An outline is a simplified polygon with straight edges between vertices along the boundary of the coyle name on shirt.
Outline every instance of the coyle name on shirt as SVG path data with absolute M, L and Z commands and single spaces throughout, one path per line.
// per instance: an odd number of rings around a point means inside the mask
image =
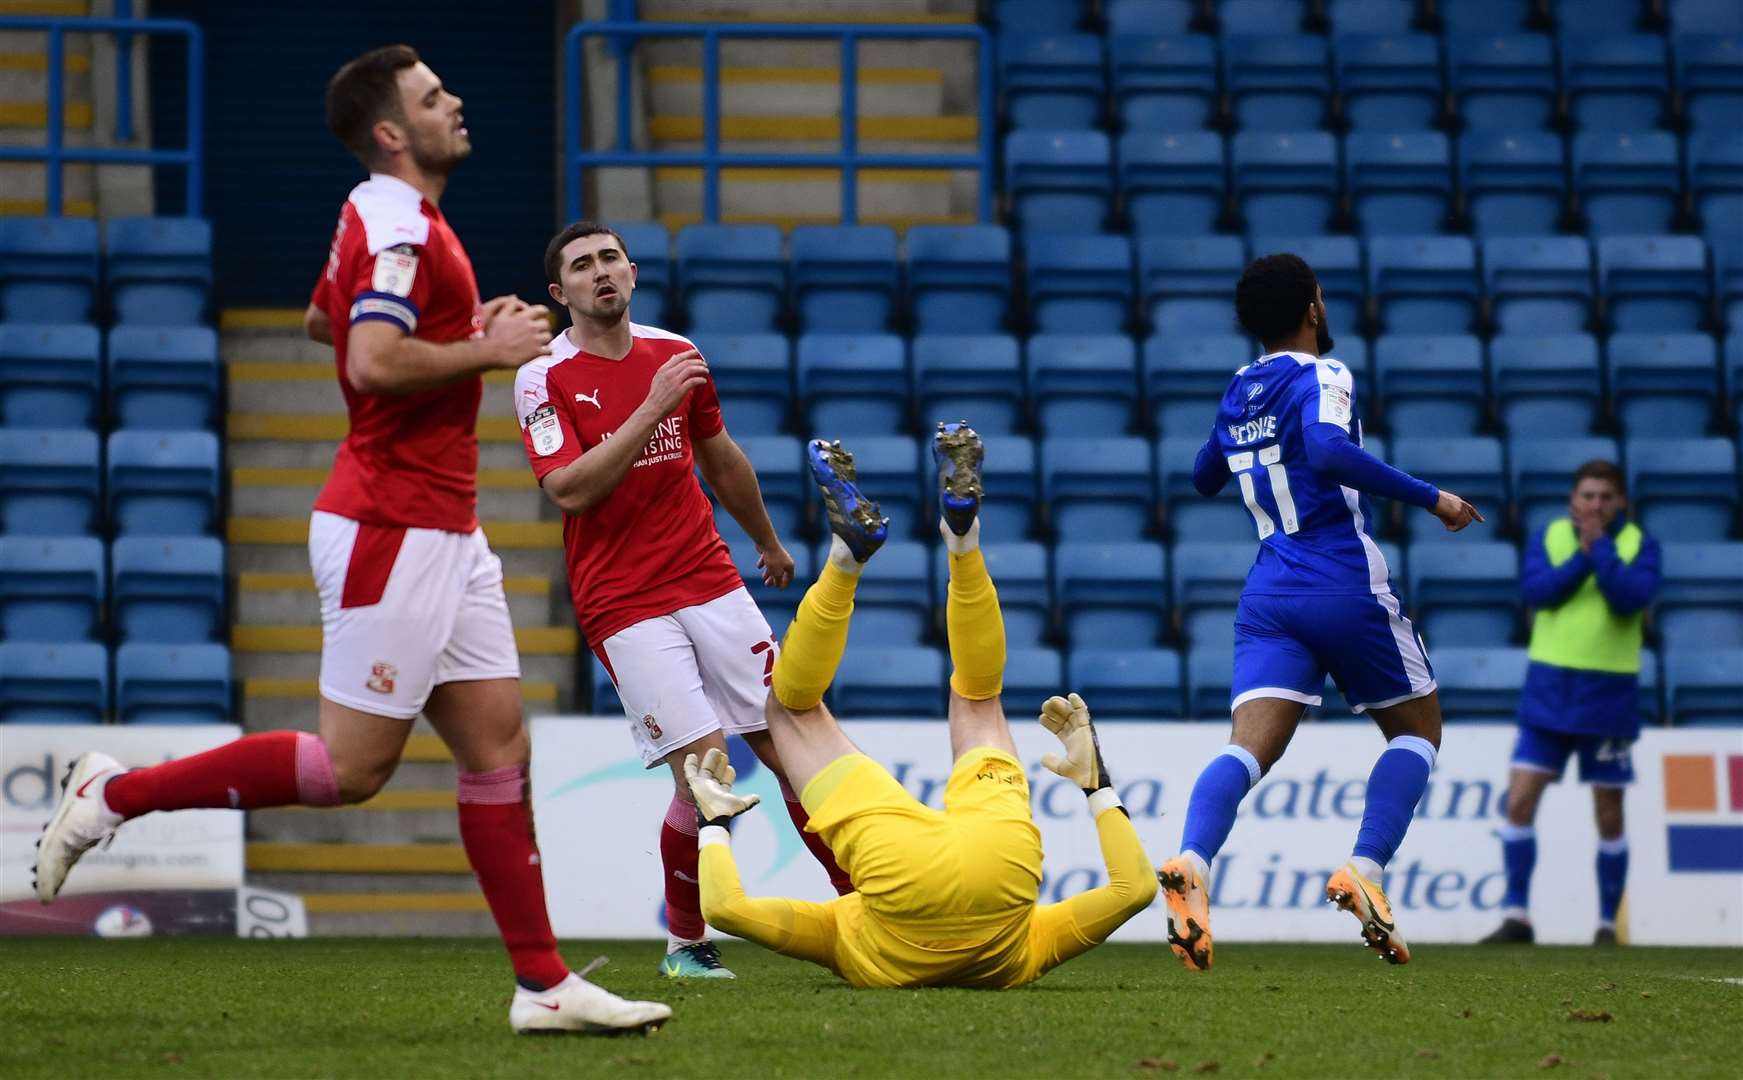
M 1241 424 L 1228 426 L 1229 435 L 1237 445 L 1245 445 L 1262 440 L 1275 437 L 1277 425 L 1276 417 L 1271 414 L 1261 418 Z

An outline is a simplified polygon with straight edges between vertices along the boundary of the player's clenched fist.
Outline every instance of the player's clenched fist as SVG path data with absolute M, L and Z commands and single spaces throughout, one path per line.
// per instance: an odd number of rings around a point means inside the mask
M 1077 693 L 1071 693 L 1068 698 L 1053 696 L 1044 703 L 1039 719 L 1041 724 L 1060 739 L 1066 751 L 1065 757 L 1052 753 L 1044 754 L 1040 764 L 1062 777 L 1076 783 L 1088 794 L 1111 785 L 1102 757 L 1087 705 Z
M 663 418 L 671 413 L 691 391 L 707 382 L 708 367 L 698 350 L 691 349 L 674 355 L 662 364 L 652 379 L 644 405 L 659 417 Z
M 1460 497 L 1443 489 L 1435 506 L 1431 512 L 1442 521 L 1448 531 L 1456 532 L 1462 530 L 1473 522 L 1484 522 L 1485 518 L 1476 508 Z
M 490 302 L 497 306 L 494 312 L 486 304 L 484 339 L 490 347 L 490 360 L 495 368 L 516 369 L 531 360 L 549 354 L 550 329 L 545 308 L 525 304 L 514 297 L 499 297 Z

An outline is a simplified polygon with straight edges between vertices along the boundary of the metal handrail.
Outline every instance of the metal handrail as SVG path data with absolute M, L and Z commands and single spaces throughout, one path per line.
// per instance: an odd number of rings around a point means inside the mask
M 720 214 L 719 174 L 722 168 L 828 167 L 841 170 L 841 217 L 850 224 L 858 219 L 857 177 L 860 169 L 897 168 L 972 169 L 979 172 L 978 213 L 980 221 L 992 221 L 995 180 L 994 121 L 996 117 L 993 40 L 979 25 L 900 25 L 649 23 L 635 20 L 577 23 L 566 36 L 565 200 L 570 220 L 582 216 L 582 169 L 592 167 L 701 166 L 704 177 L 704 221 L 718 222 Z M 841 45 L 841 148 L 837 154 L 723 153 L 720 149 L 720 43 L 722 38 L 787 39 L 839 38 Z M 979 44 L 977 71 L 979 110 L 976 153 L 968 154 L 867 154 L 859 151 L 857 42 L 870 39 L 964 39 Z M 638 38 L 702 38 L 703 144 L 702 152 L 638 151 L 630 146 L 632 90 L 630 47 Z M 580 43 L 590 37 L 606 37 L 617 57 L 616 148 L 595 151 L 584 149 L 582 119 L 585 102 Z
M 48 33 L 48 111 L 45 147 L 0 147 L 0 161 L 40 161 L 47 164 L 47 215 L 61 216 L 64 165 L 69 162 L 102 165 L 182 166 L 186 173 L 184 215 L 199 216 L 203 200 L 203 150 L 204 70 L 203 33 L 196 23 L 178 19 L 151 19 L 0 16 L 0 30 Z M 188 144 L 182 149 L 73 147 L 64 146 L 65 34 L 70 33 L 114 33 L 117 37 L 118 77 L 127 76 L 117 87 L 118 114 L 126 119 L 118 125 L 117 137 L 131 138 L 131 67 L 127 45 L 134 33 L 176 34 L 188 38 L 187 116 Z

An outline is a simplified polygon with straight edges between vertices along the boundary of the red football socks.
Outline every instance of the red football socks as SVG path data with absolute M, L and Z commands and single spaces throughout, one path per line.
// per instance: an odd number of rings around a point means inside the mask
M 698 827 L 696 807 L 674 794 L 660 830 L 660 851 L 664 871 L 667 925 L 671 937 L 686 941 L 698 941 L 704 939 L 706 927 L 701 911 L 699 881 Z
M 513 766 L 486 772 L 458 774 L 457 804 L 463 846 L 508 951 L 518 981 L 542 990 L 559 984 L 570 972 L 558 953 L 545 902 L 540 861 L 530 809 L 526 801 L 526 766 Z
M 103 793 L 109 808 L 129 819 L 151 812 L 198 808 L 250 809 L 289 805 L 332 806 L 339 802 L 338 786 L 327 750 L 319 736 L 305 732 L 279 731 L 247 735 L 211 750 L 155 766 L 128 771 L 109 780 Z
M 788 813 L 802 840 L 813 856 L 825 869 L 831 885 L 839 895 L 846 895 L 854 891 L 854 886 L 848 874 L 839 866 L 831 850 L 819 835 L 806 829 L 809 817 L 798 796 L 783 778 L 780 782 L 780 788 Z

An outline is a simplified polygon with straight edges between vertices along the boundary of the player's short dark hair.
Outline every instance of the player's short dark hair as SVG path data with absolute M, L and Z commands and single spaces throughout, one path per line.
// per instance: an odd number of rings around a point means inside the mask
M 1318 286 L 1316 275 L 1305 261 L 1293 254 L 1281 253 L 1257 258 L 1246 269 L 1237 283 L 1235 300 L 1238 321 L 1248 334 L 1267 346 L 1292 336 L 1299 328 L 1306 310 L 1314 303 Z
M 1627 497 L 1626 479 L 1623 470 L 1614 462 L 1604 459 L 1591 459 L 1582 464 L 1574 474 L 1573 487 L 1577 488 L 1584 479 L 1596 479 L 1609 484 L 1623 498 Z
M 381 119 L 403 119 L 397 79 L 398 72 L 422 62 L 418 53 L 409 45 L 395 44 L 370 50 L 344 64 L 329 81 L 325 101 L 327 125 L 339 141 L 367 165 L 377 154 L 372 129 Z
M 620 235 L 608 225 L 590 220 L 581 220 L 567 225 L 553 237 L 547 246 L 544 258 L 544 264 L 548 282 L 559 283 L 563 248 L 576 239 L 594 235 L 609 235 L 614 239 L 625 257 L 629 257 L 627 246 Z

